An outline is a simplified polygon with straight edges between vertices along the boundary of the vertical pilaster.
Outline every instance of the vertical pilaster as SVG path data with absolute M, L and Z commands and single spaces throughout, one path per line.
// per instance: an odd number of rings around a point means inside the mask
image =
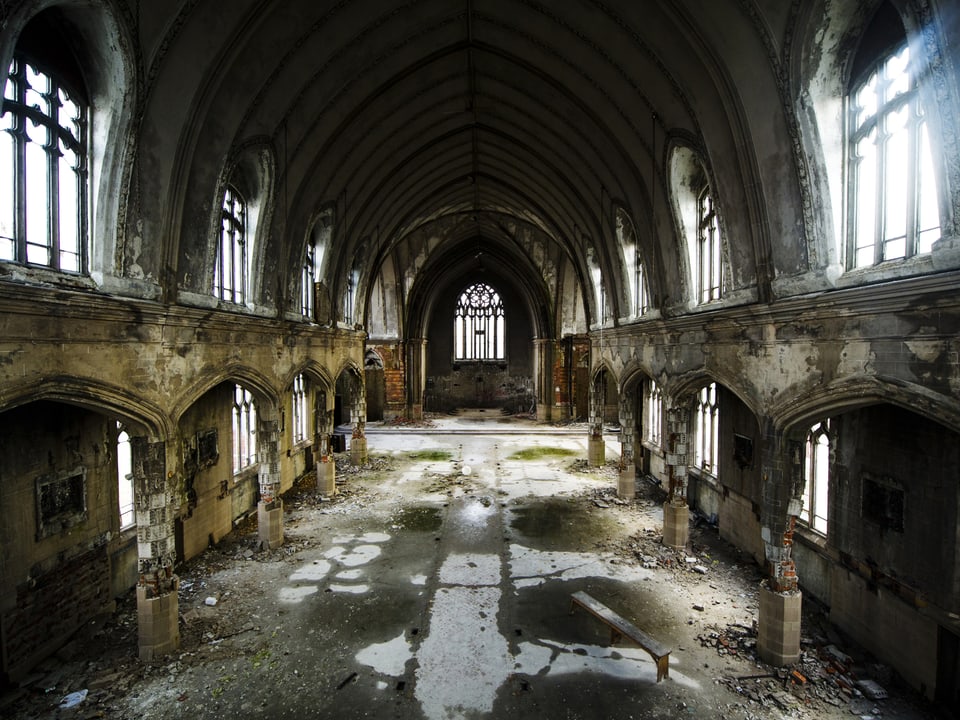
M 138 581 L 136 590 L 138 614 L 138 639 L 139 655 L 142 660 L 149 661 L 163 656 L 177 649 L 180 643 L 178 616 L 178 579 L 173 570 L 175 558 L 174 507 L 175 494 L 170 482 L 173 476 L 166 471 L 166 444 L 162 442 L 149 442 L 145 437 L 133 437 L 131 441 L 132 470 L 134 489 L 134 501 L 137 523 Z
M 260 501 L 258 505 L 258 534 L 260 545 L 272 549 L 279 547 L 283 542 L 283 519 L 282 500 L 280 496 L 279 423 L 274 419 L 266 419 L 261 417 L 258 421 L 258 437 L 259 477 Z
M 669 482 L 668 487 L 668 498 L 664 506 L 664 532 L 663 543 L 671 547 L 680 548 L 685 547 L 689 539 L 689 513 L 686 496 L 688 457 L 689 406 L 685 403 L 680 403 L 667 410 L 667 443 L 668 451 L 665 458 Z

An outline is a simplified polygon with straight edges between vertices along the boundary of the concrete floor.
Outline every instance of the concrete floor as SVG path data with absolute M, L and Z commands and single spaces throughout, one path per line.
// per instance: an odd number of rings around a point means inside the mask
M 708 629 L 733 623 L 749 627 L 756 614 L 757 568 L 720 542 L 712 531 L 697 532 L 690 552 L 709 568 L 706 575 L 644 567 L 630 547 L 659 530 L 661 499 L 652 488 L 634 504 L 618 505 L 596 499 L 616 486 L 615 468 L 585 471 L 586 428 L 568 432 L 501 417 L 497 411 L 474 411 L 434 422 L 434 428 L 370 428 L 368 443 L 374 463 L 364 471 L 338 466 L 341 495 L 323 502 L 308 488 L 286 502 L 284 547 L 272 552 L 255 551 L 255 528 L 246 527 L 182 570 L 183 649 L 176 657 L 147 666 L 133 659 L 136 633 L 122 607 L 67 664 L 68 678 L 45 703 L 33 696 L 11 707 L 15 717 L 103 717 L 145 720 L 177 718 L 496 718 L 851 717 L 846 697 L 838 707 L 794 694 L 785 709 L 769 699 L 781 686 L 753 684 L 759 703 L 718 680 L 770 672 L 741 656 L 723 655 L 697 641 Z M 570 594 L 584 589 L 672 648 L 669 679 L 657 684 L 655 666 L 646 652 L 627 643 L 611 648 L 607 628 L 581 610 L 570 615 Z M 891 699 L 864 707 L 859 716 L 932 717 L 931 709 L 912 694 L 891 691 Z M 59 710 L 55 704 L 67 691 L 89 689 L 88 698 L 75 709 Z M 516 459 L 514 452 L 540 447 L 538 459 Z M 608 460 L 616 459 L 616 443 L 608 442 Z

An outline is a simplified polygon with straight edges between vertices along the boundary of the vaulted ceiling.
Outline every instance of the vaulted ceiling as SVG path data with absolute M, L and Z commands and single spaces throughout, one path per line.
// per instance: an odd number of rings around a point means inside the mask
M 655 294 L 663 308 L 682 302 L 688 269 L 669 195 L 670 148 L 688 147 L 704 159 L 720 203 L 735 287 L 762 296 L 773 274 L 805 270 L 803 249 L 772 257 L 771 238 L 803 235 L 804 223 L 794 129 L 782 110 L 794 26 L 804 3 L 761 0 L 361 0 L 330 2 L 315 0 L 193 0 L 179 3 L 138 3 L 134 11 L 143 60 L 136 183 L 141 202 L 127 222 L 159 241 L 158 274 L 171 273 L 182 288 L 202 290 L 196 263 L 209 249 L 211 210 L 226 167 L 245 148 L 265 146 L 273 160 L 269 236 L 259 269 L 264 275 L 263 296 L 277 306 L 292 296 L 304 243 L 319 212 L 333 207 L 337 223 L 329 263 L 332 286 L 357 266 L 362 287 L 370 288 L 383 262 L 418 230 L 452 217 L 435 252 L 448 253 L 450 268 L 474 259 L 474 246 L 521 267 L 540 268 L 507 227 L 535 228 L 571 266 L 582 287 L 589 285 L 589 261 L 598 264 L 612 303 L 624 303 L 621 260 L 614 227 L 614 208 L 621 206 L 632 219 Z M 589 312 L 597 319 L 591 294 L 583 291 Z

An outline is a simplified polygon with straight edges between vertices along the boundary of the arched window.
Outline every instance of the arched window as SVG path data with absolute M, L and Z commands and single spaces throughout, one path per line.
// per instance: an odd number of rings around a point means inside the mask
M 505 324 L 503 304 L 497 291 L 485 283 L 476 283 L 465 289 L 459 297 L 455 315 L 454 340 L 454 352 L 456 360 L 505 360 Z
M 709 188 L 705 186 L 698 195 L 697 206 L 698 214 L 697 237 L 697 285 L 699 304 L 708 303 L 720 299 L 722 290 L 722 263 L 720 231 L 713 197 Z
M 850 152 L 848 187 L 848 267 L 858 268 L 929 252 L 940 235 L 939 209 L 928 124 L 920 99 L 916 59 L 912 57 L 900 19 L 893 7 L 884 2 L 865 34 L 856 58 L 848 100 L 848 145 Z
M 116 457 L 118 476 L 118 497 L 120 524 L 120 529 L 124 530 L 136 525 L 134 499 L 134 492 L 132 476 L 132 453 L 129 435 L 120 423 L 116 423 L 118 432 Z
M 217 249 L 214 283 L 214 294 L 223 301 L 240 305 L 245 304 L 247 295 L 247 266 L 246 203 L 234 186 L 228 185 L 225 189 L 221 215 L 221 223 Z
M 805 481 L 803 503 L 800 518 L 814 530 L 823 534 L 827 534 L 828 518 L 830 451 L 831 448 L 830 421 L 825 420 L 814 425 L 807 434 L 805 453 Z
M 663 398 L 662 391 L 654 380 L 650 379 L 647 384 L 646 402 L 647 408 L 647 440 L 655 445 L 660 446 L 662 441 L 663 405 Z
M 0 118 L 0 171 L 4 179 L 0 187 L 0 259 L 46 267 L 65 272 L 86 272 L 86 137 L 87 109 L 78 91 L 68 88 L 65 80 L 53 69 L 18 52 L 10 65 Z
M 718 464 L 719 444 L 718 440 L 719 424 L 719 407 L 716 383 L 711 383 L 700 391 L 696 404 L 695 423 L 696 432 L 695 455 L 696 467 L 717 476 L 719 469 Z
M 643 261 L 635 227 L 629 215 L 621 208 L 617 208 L 615 219 L 618 244 L 622 252 L 626 278 L 630 300 L 629 314 L 637 318 L 647 312 L 648 306 L 648 294 Z
M 298 374 L 294 380 L 292 393 L 293 444 L 304 443 L 308 438 L 308 404 L 307 400 L 308 392 L 308 384 L 306 379 L 303 374 Z
M 233 465 L 235 474 L 257 462 L 257 446 L 256 437 L 257 415 L 255 404 L 251 393 L 237 384 L 234 388 L 234 396 L 232 412 L 233 450 Z
M 315 264 L 315 250 L 314 245 L 307 243 L 301 275 L 301 313 L 304 318 L 308 320 L 314 320 L 314 304 L 316 271 Z

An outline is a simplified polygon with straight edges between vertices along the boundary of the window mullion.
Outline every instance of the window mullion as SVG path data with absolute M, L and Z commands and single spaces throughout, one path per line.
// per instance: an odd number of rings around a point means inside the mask
M 50 115 L 51 123 L 47 128 L 47 176 L 48 198 L 48 244 L 50 255 L 50 266 L 58 271 L 61 267 L 59 221 L 60 206 L 59 199 L 59 160 L 60 156 L 58 127 L 59 129 L 60 103 L 57 85 L 51 77 L 49 89 Z

